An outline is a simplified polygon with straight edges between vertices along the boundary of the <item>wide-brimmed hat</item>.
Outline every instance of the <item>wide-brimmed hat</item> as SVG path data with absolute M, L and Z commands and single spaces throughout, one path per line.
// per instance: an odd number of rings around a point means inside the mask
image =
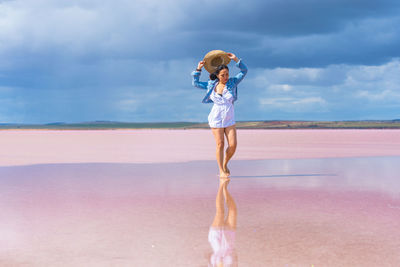
M 212 50 L 206 54 L 203 60 L 205 61 L 204 68 L 210 73 L 211 73 L 215 72 L 218 66 L 224 64 L 224 65 L 228 65 L 231 59 L 228 57 L 227 52 L 225 52 L 221 50 Z

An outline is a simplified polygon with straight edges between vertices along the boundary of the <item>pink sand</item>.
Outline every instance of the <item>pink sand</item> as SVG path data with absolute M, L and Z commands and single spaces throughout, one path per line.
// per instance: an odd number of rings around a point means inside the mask
M 143 130 L 0 130 L 0 166 L 20 165 L 46 163 L 114 162 L 137 163 L 172 162 L 182 162 L 196 160 L 215 160 L 215 141 L 211 131 L 206 129 L 194 130 L 172 130 L 147 129 Z M 280 159 L 342 157 L 369 156 L 387 156 L 400 155 L 400 130 L 381 130 L 373 129 L 351 130 L 252 130 L 237 129 L 238 146 L 233 159 Z

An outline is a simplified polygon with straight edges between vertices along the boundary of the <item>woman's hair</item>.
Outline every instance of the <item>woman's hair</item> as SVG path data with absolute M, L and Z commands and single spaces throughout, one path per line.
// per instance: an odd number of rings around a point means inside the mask
M 216 70 L 216 71 L 210 74 L 210 79 L 213 80 L 217 79 L 217 76 L 221 70 L 226 69 L 229 71 L 229 69 L 227 65 L 219 65 Z

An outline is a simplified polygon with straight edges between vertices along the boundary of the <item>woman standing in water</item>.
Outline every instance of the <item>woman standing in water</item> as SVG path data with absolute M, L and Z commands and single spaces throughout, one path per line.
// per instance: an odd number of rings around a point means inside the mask
M 216 155 L 221 177 L 226 177 L 230 176 L 230 171 L 227 166 L 228 162 L 232 157 L 235 152 L 237 144 L 236 130 L 234 114 L 234 107 L 233 103 L 237 100 L 237 85 L 240 83 L 247 73 L 247 68 L 245 64 L 232 53 L 226 53 L 217 49 L 218 52 L 214 58 L 207 58 L 208 53 L 205 59 L 199 62 L 196 70 L 191 73 L 193 78 L 192 82 L 193 86 L 207 90 L 206 96 L 202 100 L 203 103 L 214 103 L 214 104 L 208 116 L 208 122 L 216 141 Z M 199 79 L 202 67 L 207 64 L 207 60 L 212 61 L 207 67 L 213 67 L 212 62 L 218 62 L 218 56 L 222 57 L 226 57 L 235 61 L 240 71 L 236 76 L 229 78 L 229 68 L 224 64 L 219 65 L 212 68 L 213 72 L 210 74 L 210 78 L 208 82 L 200 82 Z M 224 133 L 229 144 L 226 150 L 225 160 L 224 157 Z

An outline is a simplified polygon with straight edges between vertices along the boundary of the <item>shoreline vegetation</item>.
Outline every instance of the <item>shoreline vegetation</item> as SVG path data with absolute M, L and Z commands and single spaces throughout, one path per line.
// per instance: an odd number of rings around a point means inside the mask
M 28 124 L 6 123 L 0 123 L 0 130 L 21 129 L 43 129 L 66 130 L 98 130 L 133 129 L 209 129 L 208 123 L 196 122 L 138 122 L 140 123 L 128 122 L 98 121 L 91 122 L 69 123 L 59 122 L 44 124 Z M 239 129 L 400 129 L 400 119 L 395 119 L 393 120 L 365 120 L 343 121 L 306 121 L 284 120 L 256 121 L 236 121 L 236 128 Z

